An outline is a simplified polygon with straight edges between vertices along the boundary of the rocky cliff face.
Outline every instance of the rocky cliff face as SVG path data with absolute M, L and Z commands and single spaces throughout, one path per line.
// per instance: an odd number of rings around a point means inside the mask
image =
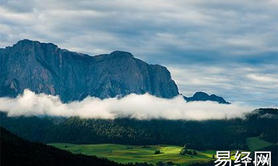
M 44 93 L 54 95 L 59 95 L 63 102 L 67 102 L 75 100 L 81 100 L 88 96 L 93 96 L 101 98 L 105 98 L 119 96 L 123 96 L 132 93 L 140 94 L 149 93 L 156 96 L 166 98 L 171 98 L 178 95 L 178 89 L 169 72 L 165 67 L 158 65 L 150 65 L 140 60 L 133 57 L 133 55 L 127 52 L 117 51 L 107 54 L 95 56 L 91 56 L 70 51 L 58 48 L 56 45 L 49 43 L 42 43 L 35 41 L 23 40 L 10 47 L 0 50 L 0 96 L 7 96 L 14 97 L 22 93 L 24 89 L 29 89 L 37 93 Z

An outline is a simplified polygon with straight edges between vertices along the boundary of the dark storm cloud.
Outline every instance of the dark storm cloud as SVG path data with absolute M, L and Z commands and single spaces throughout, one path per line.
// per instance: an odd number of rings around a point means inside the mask
M 233 100 L 249 101 L 251 93 L 258 93 L 253 102 L 266 101 L 262 96 L 270 96 L 266 103 L 274 103 L 278 96 L 270 93 L 273 87 L 258 83 L 254 80 L 250 82 L 250 78 L 242 79 L 241 75 L 248 75 L 249 71 L 234 70 L 234 66 L 241 68 L 252 68 L 259 69 L 256 74 L 271 74 L 264 72 L 268 67 L 278 63 L 278 14 L 278 3 L 274 0 L 230 0 L 226 1 L 218 0 L 189 0 L 185 1 L 179 0 L 144 0 L 140 1 L 130 0 L 113 0 L 109 1 L 89 0 L 76 1 L 72 0 L 27 0 L 23 1 L 13 0 L 0 0 L 0 47 L 11 45 L 20 39 L 27 38 L 47 42 L 52 42 L 63 48 L 86 53 L 93 55 L 110 52 L 114 50 L 123 50 L 132 52 L 135 56 L 152 63 L 157 63 L 169 66 L 175 66 L 176 70 L 184 71 L 203 68 L 203 72 L 195 72 L 194 77 L 201 79 L 206 75 L 206 66 L 219 68 L 224 71 L 228 71 L 232 76 L 224 83 L 234 88 L 229 91 L 219 85 L 211 85 L 209 81 L 204 80 L 202 85 L 192 82 L 188 84 L 178 84 L 183 93 L 189 93 L 190 86 L 194 89 L 207 90 L 229 98 Z M 245 81 L 251 89 L 241 92 L 242 84 L 234 83 Z M 276 78 L 277 74 L 277 67 L 270 77 Z M 226 76 L 224 72 L 219 74 L 219 79 Z M 177 83 L 186 78 L 177 77 Z

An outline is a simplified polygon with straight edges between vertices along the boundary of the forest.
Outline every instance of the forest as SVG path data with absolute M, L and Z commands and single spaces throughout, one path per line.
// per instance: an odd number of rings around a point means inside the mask
M 248 149 L 246 139 L 250 137 L 256 137 L 276 144 L 278 139 L 277 133 L 278 129 L 278 109 L 259 109 L 248 114 L 242 119 L 235 119 L 213 120 L 202 121 L 166 120 L 162 119 L 150 120 L 140 120 L 127 118 L 110 120 L 96 119 L 81 119 L 77 117 L 66 118 L 56 117 L 9 117 L 4 113 L 0 113 L 0 118 L 1 126 L 6 128 L 19 136 L 28 140 L 45 143 L 60 142 L 79 144 L 86 144 L 109 143 L 119 144 L 142 145 L 151 145 L 164 144 L 181 146 L 185 145 L 190 148 L 199 150 L 212 149 Z

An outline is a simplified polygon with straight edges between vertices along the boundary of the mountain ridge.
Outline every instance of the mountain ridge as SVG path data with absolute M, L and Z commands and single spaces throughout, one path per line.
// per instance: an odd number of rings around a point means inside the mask
M 38 41 L 34 41 L 27 39 L 22 39 L 12 46 L 4 48 L 0 48 L 0 97 L 14 97 L 23 93 L 24 89 L 28 89 L 36 93 L 43 93 L 53 95 L 59 95 L 63 103 L 78 100 L 83 100 L 86 96 L 91 96 L 100 98 L 119 97 L 133 93 L 138 94 L 148 93 L 155 96 L 165 98 L 171 98 L 180 95 L 175 81 L 171 78 L 171 74 L 166 67 L 156 64 L 149 64 L 139 59 L 134 57 L 131 53 L 123 51 L 114 51 L 109 54 L 103 54 L 92 56 L 63 49 L 52 43 L 42 43 Z M 229 104 L 221 97 L 204 94 L 202 98 L 195 95 L 183 98 L 188 101 L 215 101 L 222 104 Z
M 94 56 L 68 51 L 50 43 L 42 43 L 25 39 L 16 43 L 11 47 L 7 47 L 1 51 L 0 62 L 1 67 L 0 76 L 0 96 L 7 96 L 14 97 L 22 93 L 24 89 L 29 89 L 37 93 L 44 93 L 52 95 L 60 95 L 62 102 L 67 102 L 77 100 L 81 100 L 88 96 L 103 98 L 123 96 L 133 93 L 138 94 L 149 93 L 154 96 L 166 98 L 171 98 L 178 95 L 178 89 L 167 68 L 159 65 L 151 65 L 134 57 L 132 54 L 121 51 L 115 51 L 109 54 Z

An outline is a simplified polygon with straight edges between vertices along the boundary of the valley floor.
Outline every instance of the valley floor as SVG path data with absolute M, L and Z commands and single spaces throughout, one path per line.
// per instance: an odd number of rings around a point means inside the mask
M 140 163 L 145 162 L 154 164 L 160 162 L 166 163 L 169 162 L 176 164 L 187 165 L 194 163 L 206 163 L 213 160 L 213 154 L 215 154 L 215 151 L 195 151 L 198 153 L 194 155 L 180 155 L 180 150 L 181 152 L 182 147 L 178 146 L 162 145 L 138 146 L 130 145 L 108 144 L 86 144 L 82 145 L 62 143 L 52 143 L 51 145 L 60 149 L 66 150 L 76 154 L 80 154 L 91 155 L 99 157 L 107 158 L 114 161 L 121 163 L 136 163 L 136 162 Z M 155 154 L 156 150 L 160 150 L 160 154 Z
M 80 144 L 58 143 L 52 143 L 48 145 L 50 145 L 60 149 L 69 151 L 75 154 L 82 154 L 91 156 L 95 156 L 108 159 L 120 163 L 141 163 L 148 162 L 146 163 L 156 164 L 160 162 L 166 163 L 168 162 L 180 165 L 189 165 L 195 163 L 206 163 L 216 160 L 212 158 L 216 152 L 215 150 L 197 151 L 196 155 L 190 155 L 188 154 L 184 155 L 180 155 L 180 152 L 183 147 L 179 146 L 167 145 L 132 145 L 110 144 Z M 249 137 L 246 141 L 249 148 L 249 151 L 253 152 L 256 150 L 258 150 L 274 145 L 271 143 L 263 140 L 257 137 Z M 160 152 L 159 154 L 155 154 L 156 150 Z M 235 150 L 230 152 L 234 155 Z

